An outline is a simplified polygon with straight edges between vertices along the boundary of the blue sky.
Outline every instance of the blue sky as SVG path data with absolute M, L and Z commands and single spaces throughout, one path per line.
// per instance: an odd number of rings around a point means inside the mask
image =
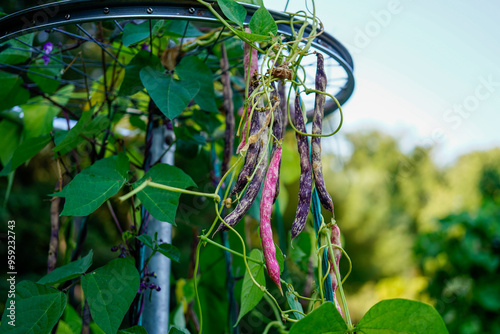
M 345 106 L 344 133 L 373 128 L 389 133 L 401 139 L 401 146 L 405 151 L 417 145 L 436 145 L 434 159 L 441 164 L 452 162 L 459 154 L 500 146 L 500 44 L 498 39 L 500 31 L 500 4 L 493 1 L 422 1 L 398 0 L 346 1 L 316 0 L 316 10 L 326 29 L 346 46 L 353 56 L 355 65 L 356 89 L 351 99 Z M 264 0 L 266 7 L 283 11 L 286 0 Z M 290 0 L 288 11 L 304 9 L 304 1 Z

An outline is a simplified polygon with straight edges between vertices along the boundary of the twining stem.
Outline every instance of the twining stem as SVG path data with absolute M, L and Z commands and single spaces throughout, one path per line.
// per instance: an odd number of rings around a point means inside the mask
M 329 228 L 325 228 L 323 232 L 325 236 L 330 254 L 333 268 L 334 266 L 335 275 L 338 283 L 338 287 L 341 297 L 342 304 L 344 309 L 346 321 L 348 326 L 348 330 L 352 330 L 354 328 L 352 322 L 349 311 L 342 284 L 340 276 L 339 269 L 336 263 L 335 258 L 333 251 L 333 246 L 331 242 L 331 232 Z
M 185 189 L 173 187 L 161 184 L 151 181 L 151 179 L 147 179 L 140 185 L 127 194 L 118 198 L 122 201 L 127 199 L 141 191 L 148 186 L 155 188 L 176 192 L 180 193 L 206 197 L 213 198 L 217 203 L 220 202 L 220 196 L 215 193 L 205 193 L 187 190 Z
M 242 254 L 224 246 L 216 242 L 211 239 L 207 238 L 207 237 L 203 235 L 199 237 L 201 241 L 209 243 L 214 245 L 222 249 L 240 257 L 243 257 L 243 254 Z M 249 260 L 255 263 L 262 265 L 265 263 L 256 259 L 250 258 L 246 258 Z

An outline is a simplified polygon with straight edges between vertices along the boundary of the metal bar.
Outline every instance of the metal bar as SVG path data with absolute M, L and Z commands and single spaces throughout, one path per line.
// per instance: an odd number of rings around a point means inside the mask
M 162 254 L 157 253 L 151 259 L 148 264 L 148 271 L 157 273 L 156 284 L 161 287 L 161 291 L 153 291 L 150 300 L 147 296 L 144 301 L 142 316 L 142 325 L 148 333 L 167 333 L 169 324 L 170 284 L 171 260 Z M 165 138 L 173 135 L 173 130 L 169 130 L 163 125 L 158 127 L 154 127 L 152 131 L 151 161 L 156 161 L 161 158 L 161 162 L 174 165 L 174 157 L 175 147 L 171 148 L 168 152 L 161 157 L 166 148 Z M 171 244 L 172 240 L 172 224 L 160 221 L 150 216 L 147 228 L 147 234 L 153 237 L 157 232 L 157 238 L 163 242 Z M 145 258 L 150 257 L 151 251 L 149 248 L 145 250 Z

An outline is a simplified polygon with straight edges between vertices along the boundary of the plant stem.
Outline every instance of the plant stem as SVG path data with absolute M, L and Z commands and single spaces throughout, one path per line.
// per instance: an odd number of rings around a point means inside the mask
M 141 191 L 148 186 L 164 190 L 166 190 L 180 193 L 206 197 L 213 198 L 216 202 L 220 202 L 220 196 L 214 193 L 205 193 L 187 190 L 185 189 L 173 187 L 161 184 L 151 181 L 151 179 L 147 179 L 140 185 L 127 194 L 118 198 L 122 201 L 127 199 Z
M 242 257 L 243 257 L 243 254 L 242 254 L 224 246 L 210 239 L 203 235 L 199 237 L 201 241 L 207 242 L 216 246 L 235 255 Z M 255 263 L 262 265 L 264 265 L 264 262 L 251 258 L 248 257 L 247 259 Z
M 330 235 L 331 231 L 329 229 L 325 229 L 324 233 L 326 237 L 326 240 L 328 244 L 328 248 L 330 253 L 332 264 L 334 268 L 336 279 L 337 279 L 338 287 L 340 293 L 343 306 L 348 327 L 349 332 L 350 331 L 354 328 L 352 324 L 352 321 L 350 315 L 341 280 L 339 270 L 337 264 L 336 266 L 335 257 L 333 251 L 333 246 L 331 242 Z
M 216 202 L 220 202 L 220 197 L 218 194 L 214 193 L 205 193 L 187 190 L 185 189 L 173 187 L 161 184 L 151 181 L 148 184 L 148 186 L 160 189 L 176 192 L 180 193 L 206 197 L 213 198 Z

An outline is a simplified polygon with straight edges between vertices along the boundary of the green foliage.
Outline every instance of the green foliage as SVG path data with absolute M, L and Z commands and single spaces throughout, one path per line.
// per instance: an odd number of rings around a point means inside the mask
M 99 115 L 92 119 L 93 109 L 82 112 L 82 115 L 75 126 L 61 139 L 53 149 L 54 153 L 64 154 L 68 153 L 78 145 L 86 140 L 85 138 L 90 138 L 98 134 L 107 129 L 110 123 L 109 119 L 104 115 Z
M 441 317 L 434 308 L 429 305 L 419 302 L 402 299 L 383 300 L 373 306 L 357 324 L 356 329 L 363 333 L 369 334 L 384 333 L 398 333 L 417 334 L 432 333 L 441 334 L 439 333 L 447 334 L 448 332 Z
M 66 304 L 66 295 L 56 289 L 28 281 L 22 281 L 16 285 L 16 289 L 15 298 L 8 298 L 6 305 L 6 309 L 3 314 L 0 327 L 3 333 L 38 333 L 49 333 L 62 315 Z M 12 304 L 15 309 L 13 319 L 7 316 L 11 313 L 8 309 Z M 13 320 L 15 325 L 8 324 Z
M 199 90 L 194 99 L 199 106 L 203 110 L 214 112 L 218 112 L 215 102 L 213 79 L 213 74 L 208 66 L 202 60 L 195 56 L 185 56 L 176 67 L 176 72 L 180 78 L 186 85 L 194 87 L 199 86 Z
M 347 327 L 344 321 L 336 309 L 333 303 L 327 302 L 317 308 L 292 326 L 289 333 L 292 334 L 303 334 L 301 333 L 316 334 L 328 333 L 337 334 L 342 334 L 346 333 Z
M 125 154 L 118 155 L 109 157 L 98 161 L 85 169 L 74 178 L 57 196 L 66 197 L 66 202 L 61 215 L 74 216 L 83 216 L 88 215 L 96 210 L 106 200 L 118 192 L 128 179 L 129 161 Z
M 115 259 L 104 266 L 82 277 L 82 287 L 87 299 L 92 317 L 98 326 L 106 333 L 116 333 L 123 319 L 136 295 L 139 288 L 139 275 L 132 261 L 125 259 Z
M 68 264 L 57 268 L 43 277 L 36 282 L 39 284 L 52 285 L 67 281 L 80 276 L 88 270 L 92 264 L 93 260 L 93 252 L 92 250 L 84 257 L 78 260 L 71 262 Z
M 270 32 L 273 36 L 277 34 L 277 26 L 274 20 L 268 10 L 262 5 L 253 15 L 249 23 L 250 29 L 253 34 L 268 36 Z
M 162 113 L 170 119 L 173 119 L 180 115 L 199 91 L 200 87 L 198 82 L 194 81 L 181 81 L 174 79 L 172 75 L 165 74 L 148 66 L 140 70 L 140 76 L 142 83 Z
M 28 48 L 33 44 L 34 34 L 30 33 L 18 37 L 17 40 L 12 39 L 7 43 L 9 47 L 1 52 L 0 53 L 0 63 L 11 64 L 16 64 L 23 63 L 31 57 L 31 50 Z
M 500 290 L 498 283 L 500 279 L 500 202 L 496 196 L 500 188 L 498 181 L 498 170 L 485 169 L 478 185 L 483 195 L 483 203 L 477 212 L 473 213 L 464 212 L 460 214 L 449 215 L 439 221 L 439 229 L 421 235 L 417 241 L 415 251 L 422 269 L 425 274 L 430 277 L 428 292 L 437 302 L 436 306 L 445 321 L 451 333 L 478 333 L 487 331 L 494 332 L 499 332 Z
M 176 192 L 171 192 L 156 188 L 151 187 L 147 187 L 137 194 L 137 195 L 147 210 L 157 219 L 161 221 L 170 223 L 175 225 L 175 218 L 177 206 L 179 201 L 180 193 Z M 145 181 L 149 179 L 157 183 L 168 186 L 185 189 L 196 185 L 192 179 L 180 169 L 174 166 L 163 164 L 157 164 L 148 171 L 141 180 L 134 183 L 134 189 L 140 185 Z
M 25 103 L 29 98 L 29 93 L 23 86 L 24 81 L 20 76 L 13 74 L 5 72 L 0 72 L 0 79 L 2 82 L 2 90 L 0 90 L 0 110 L 5 110 L 14 106 Z
M 244 276 L 241 296 L 242 294 L 241 308 L 239 314 L 237 324 L 241 319 L 241 318 L 254 308 L 259 303 L 265 293 L 258 287 L 254 284 L 250 275 L 252 275 L 256 281 L 256 282 L 265 287 L 266 285 L 264 273 L 265 270 L 263 264 L 257 263 L 253 261 L 248 261 L 248 265 L 250 269 L 250 273 L 246 270 Z M 259 250 L 255 249 L 250 252 L 249 257 L 250 258 L 260 261 L 263 259 L 263 253 Z
M 13 171 L 22 164 L 30 159 L 34 156 L 41 150 L 50 142 L 51 138 L 49 135 L 43 135 L 39 137 L 26 139 L 22 144 L 17 147 L 12 156 L 12 158 L 2 170 L 0 173 L 0 176 L 4 176 L 8 174 Z
M 235 1 L 233 0 L 216 0 L 221 9 L 228 19 L 234 22 L 241 27 L 243 27 L 243 23 L 246 17 L 247 13 L 246 9 Z
M 147 66 L 150 66 L 151 68 L 161 70 L 161 62 L 159 58 L 155 55 L 145 50 L 140 50 L 125 67 L 125 75 L 119 91 L 119 95 L 125 96 L 134 94 L 143 89 L 144 87 L 141 82 L 140 71 Z

